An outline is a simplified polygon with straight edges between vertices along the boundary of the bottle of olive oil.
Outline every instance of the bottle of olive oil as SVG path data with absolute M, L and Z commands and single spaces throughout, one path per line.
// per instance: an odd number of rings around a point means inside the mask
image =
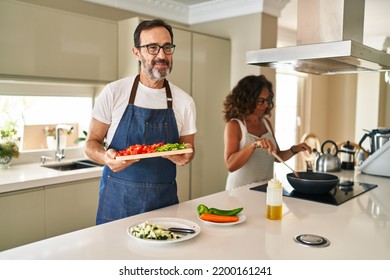
M 267 218 L 271 220 L 281 220 L 282 218 L 282 204 L 283 190 L 281 182 L 278 179 L 274 178 L 268 182 L 267 190 L 266 194 L 267 214 Z

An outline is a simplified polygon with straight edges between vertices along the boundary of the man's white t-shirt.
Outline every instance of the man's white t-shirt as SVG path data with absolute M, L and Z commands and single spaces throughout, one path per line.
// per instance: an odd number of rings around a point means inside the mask
M 113 82 L 106 85 L 100 94 L 97 99 L 92 113 L 92 117 L 99 121 L 110 125 L 109 129 L 106 136 L 108 145 L 110 144 L 125 110 L 128 105 L 130 95 L 135 76 L 131 76 Z M 196 113 L 195 104 L 192 97 L 178 87 L 171 83 L 169 83 L 172 95 L 173 103 L 173 108 L 180 136 L 190 135 L 196 133 Z M 138 86 L 136 98 L 134 102 L 136 106 L 151 109 L 162 109 L 167 108 L 167 100 L 165 88 L 159 89 L 154 89 L 146 87 L 140 82 Z

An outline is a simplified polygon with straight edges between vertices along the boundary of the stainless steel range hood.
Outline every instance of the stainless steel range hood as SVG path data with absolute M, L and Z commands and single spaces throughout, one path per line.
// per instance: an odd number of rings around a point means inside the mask
M 382 51 L 377 50 L 354 41 L 350 40 L 340 41 L 324 43 L 303 45 L 298 46 L 258 50 L 254 51 L 248 51 L 246 58 L 247 64 L 269 67 L 276 69 L 288 69 L 306 73 L 317 74 L 341 74 L 374 71 L 383 71 L 390 70 L 390 55 Z
M 340 74 L 379 71 L 386 71 L 390 70 L 390 54 L 362 44 L 364 15 L 364 0 L 332 0 L 341 3 L 341 18 L 342 26 L 337 26 L 340 30 L 342 40 L 338 41 L 320 42 L 312 44 L 303 44 L 296 46 L 248 51 L 246 55 L 246 60 L 247 64 L 269 67 L 276 69 L 288 69 L 311 74 Z M 326 21 L 326 17 L 322 14 L 328 13 L 330 18 L 335 22 L 335 10 L 329 9 L 332 3 L 327 2 L 330 0 L 297 0 L 305 3 L 298 3 L 298 25 L 297 35 L 298 39 L 303 38 L 300 42 L 318 40 L 320 34 L 319 29 L 318 22 L 314 23 L 308 22 L 308 13 L 316 20 L 320 18 Z M 299 25 L 299 18 L 304 18 L 304 21 Z M 317 12 L 322 13 L 320 16 L 312 15 Z M 304 12 L 299 6 L 304 7 Z M 334 6 L 340 10 L 340 6 Z M 309 9 L 312 7 L 315 12 Z M 328 32 L 333 34 L 338 32 Z M 328 21 L 327 28 L 330 25 Z

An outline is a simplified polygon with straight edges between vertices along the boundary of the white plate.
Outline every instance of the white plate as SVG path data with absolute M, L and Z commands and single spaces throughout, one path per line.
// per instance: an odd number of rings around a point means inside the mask
M 188 149 L 174 150 L 175 151 L 158 152 L 142 154 L 135 155 L 121 156 L 115 158 L 118 160 L 128 160 L 137 159 L 150 158 L 163 156 L 174 155 L 189 153 L 190 153 L 194 152 L 192 148 L 186 148 Z
M 199 215 L 198 218 L 198 219 L 203 222 L 207 224 L 209 224 L 221 226 L 231 226 L 236 225 L 242 223 L 246 220 L 246 216 L 242 214 L 238 214 L 239 220 L 235 222 L 221 223 L 206 221 L 201 219 Z
M 133 224 L 127 228 L 127 232 L 132 238 L 149 243 L 157 243 L 161 244 L 174 243 L 185 241 L 191 239 L 195 237 L 200 233 L 200 229 L 199 225 L 189 220 L 177 218 L 153 218 L 142 221 Z M 182 234 L 183 236 L 178 239 L 157 240 L 151 239 L 142 239 L 138 237 L 133 236 L 130 232 L 130 228 L 138 225 L 146 221 L 149 223 L 157 225 L 162 227 L 167 230 L 170 227 L 175 227 L 192 229 L 196 232 L 192 234 Z

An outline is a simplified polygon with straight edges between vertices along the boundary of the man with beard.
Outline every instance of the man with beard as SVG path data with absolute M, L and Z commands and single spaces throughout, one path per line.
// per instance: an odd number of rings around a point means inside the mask
M 192 97 L 176 86 L 166 80 L 166 76 L 171 72 L 173 63 L 172 58 L 175 48 L 171 26 L 161 20 L 148 20 L 140 23 L 134 33 L 134 46 L 131 51 L 140 63 L 140 74 L 115 81 L 105 86 L 98 98 L 94 107 L 90 126 L 85 146 L 86 155 L 96 162 L 104 165 L 99 194 L 99 204 L 96 223 L 101 224 L 178 203 L 176 176 L 176 165 L 185 165 L 193 159 L 194 153 L 136 160 L 115 160 L 116 152 L 135 144 L 174 143 L 185 143 L 194 149 L 194 135 L 196 131 L 196 114 L 195 105 Z M 107 148 L 102 147 L 105 140 Z

